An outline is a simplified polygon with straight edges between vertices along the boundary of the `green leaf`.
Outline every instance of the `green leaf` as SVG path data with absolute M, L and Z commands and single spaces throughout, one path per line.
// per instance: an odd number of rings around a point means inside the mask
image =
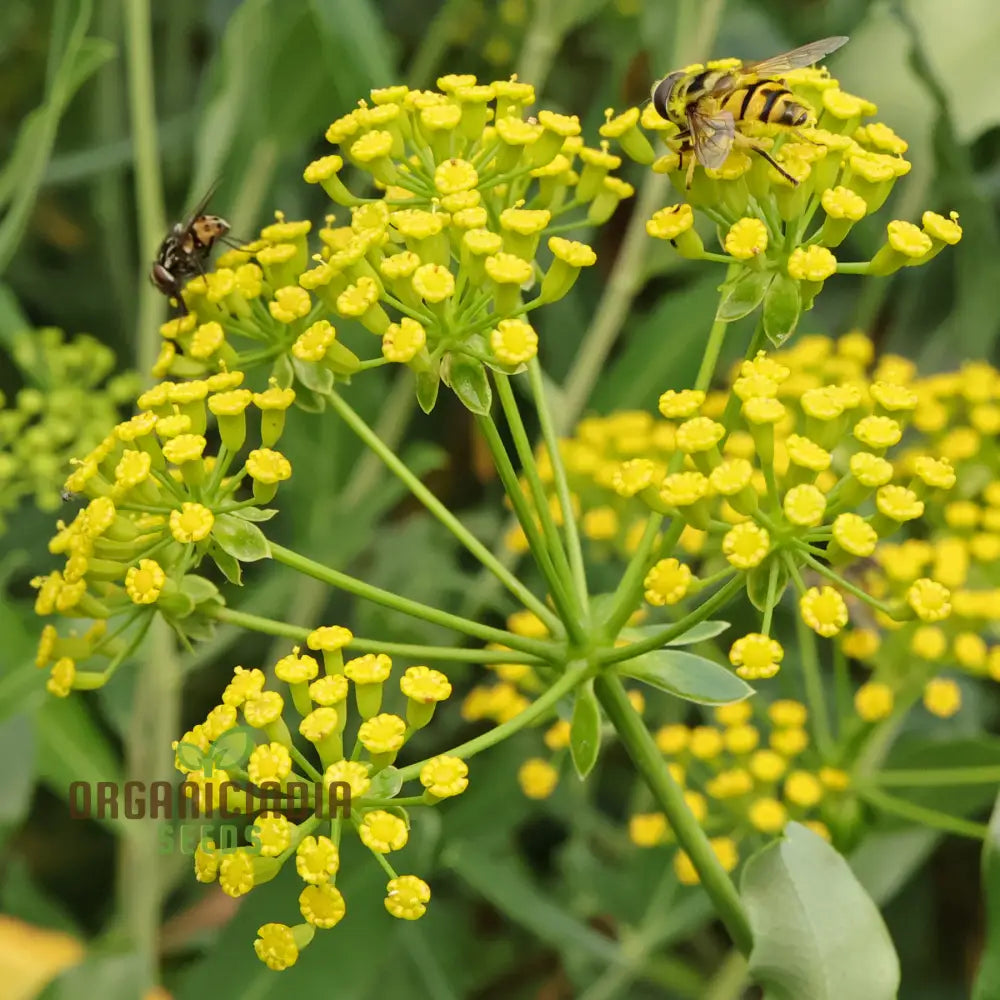
M 220 514 L 215 520 L 211 535 L 213 539 L 226 552 L 241 562 L 252 562 L 271 557 L 270 548 L 266 537 L 256 525 L 230 514 Z
M 663 649 L 653 651 L 615 665 L 616 672 L 632 678 L 691 702 L 708 705 L 723 705 L 741 701 L 754 694 L 754 689 L 729 669 L 709 659 L 680 650 Z
M 219 596 L 218 587 L 208 579 L 194 574 L 187 574 L 182 580 L 180 590 L 191 598 L 196 606 Z
M 769 579 L 772 563 L 772 559 L 766 559 L 763 563 L 748 572 L 746 576 L 746 589 L 749 600 L 758 611 L 765 612 L 767 607 L 767 597 L 769 589 Z M 775 602 L 779 601 L 788 584 L 789 578 L 787 567 L 783 561 L 777 560 L 777 576 L 775 594 Z
M 249 521 L 258 522 L 264 522 L 268 521 L 276 515 L 279 511 L 273 508 L 246 507 L 236 511 L 230 512 L 235 516 Z
M 242 569 L 238 560 L 223 550 L 218 544 L 213 543 L 208 552 L 216 565 L 230 583 L 239 586 L 242 581 Z
M 842 857 L 824 839 L 794 821 L 786 827 L 785 836 L 762 849 L 748 860 L 741 879 L 741 893 L 755 941 L 749 960 L 750 975 L 770 1000 L 844 1000 L 849 997 L 867 1000 L 895 1000 L 900 980 L 899 961 L 881 915 Z
M 324 365 L 308 362 L 293 358 L 292 365 L 298 382 L 319 395 L 327 395 L 334 386 L 334 376 L 332 371 Z
M 981 874 L 986 906 L 986 924 L 985 945 L 973 992 L 973 1000 L 993 1000 L 1000 995 L 1000 796 L 997 796 L 989 824 L 989 831 L 983 846 Z
M 601 729 L 601 715 L 597 699 L 593 689 L 592 680 L 577 687 L 571 721 L 570 738 L 570 749 L 574 766 L 581 779 L 586 777 L 594 767 L 599 756 Z
M 451 355 L 449 364 L 441 368 L 445 379 L 465 407 L 475 414 L 484 416 L 489 414 L 492 402 L 492 393 L 485 367 L 482 363 L 467 358 Z
M 711 639 L 719 635 L 730 627 L 730 623 L 720 620 L 710 620 L 697 623 L 685 632 L 664 644 L 667 647 L 694 645 Z M 637 642 L 650 637 L 664 630 L 665 625 L 650 625 L 641 627 L 622 629 L 621 636 L 631 642 Z
M 433 410 L 437 400 L 440 384 L 440 378 L 437 371 L 418 371 L 416 375 L 416 393 L 418 402 L 424 413 L 430 414 Z
M 754 268 L 744 268 L 734 279 L 720 287 L 721 296 L 716 315 L 716 321 L 731 323 L 752 313 L 762 302 L 774 276 L 773 272 Z
M 777 273 L 764 298 L 763 317 L 764 332 L 770 342 L 776 347 L 780 347 L 795 331 L 803 306 L 800 283 L 784 273 Z
M 26 714 L 17 714 L 0 723 L 0 760 L 4 761 L 4 779 L 0 786 L 0 827 L 19 823 L 27 813 L 30 804 L 33 785 L 35 754 L 35 736 L 31 718 Z
M 398 769 L 392 766 L 388 766 L 380 771 L 372 778 L 370 787 L 366 793 L 366 797 L 375 798 L 393 798 L 398 794 L 402 786 L 402 782 L 400 778 Z

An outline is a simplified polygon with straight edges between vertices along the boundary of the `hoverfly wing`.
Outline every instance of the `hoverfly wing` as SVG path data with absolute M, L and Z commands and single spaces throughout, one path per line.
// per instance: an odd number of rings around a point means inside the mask
M 218 177 L 213 182 L 194 208 L 187 216 L 183 226 L 185 230 L 190 229 L 196 219 L 203 215 L 208 205 L 218 188 L 222 178 Z
M 802 46 L 762 61 L 744 63 L 741 71 L 746 74 L 755 74 L 761 76 L 773 75 L 812 65 L 838 49 L 849 41 L 848 36 L 832 36 Z
M 726 111 L 708 115 L 699 112 L 694 106 L 688 110 L 687 118 L 696 159 L 704 168 L 717 169 L 724 164 L 732 148 L 735 137 L 735 122 L 732 114 Z

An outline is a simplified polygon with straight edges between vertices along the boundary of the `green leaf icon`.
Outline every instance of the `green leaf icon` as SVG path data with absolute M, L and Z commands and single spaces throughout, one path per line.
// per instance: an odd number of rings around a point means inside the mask
M 255 745 L 255 738 L 251 729 L 241 726 L 229 730 L 218 737 L 214 742 L 211 749 L 211 758 L 216 765 L 224 769 L 241 765 L 249 756 Z
M 206 757 L 201 748 L 196 745 L 184 742 L 179 742 L 175 751 L 179 763 L 190 770 L 199 770 L 206 764 Z

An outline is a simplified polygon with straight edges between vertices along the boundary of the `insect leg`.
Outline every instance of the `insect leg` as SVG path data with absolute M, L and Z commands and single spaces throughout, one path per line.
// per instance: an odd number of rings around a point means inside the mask
M 745 136 L 738 132 L 736 140 L 738 145 L 748 148 L 753 152 L 758 154 L 764 159 L 777 171 L 790 182 L 793 186 L 797 186 L 798 181 L 777 163 L 770 153 L 750 138 Z

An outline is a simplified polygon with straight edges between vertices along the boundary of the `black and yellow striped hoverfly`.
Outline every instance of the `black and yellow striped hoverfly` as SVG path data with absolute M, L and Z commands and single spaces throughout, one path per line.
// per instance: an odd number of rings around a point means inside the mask
M 736 123 L 753 121 L 794 128 L 809 124 L 813 116 L 812 110 L 796 98 L 784 84 L 780 74 L 814 64 L 849 41 L 846 36 L 833 36 L 811 43 L 762 61 L 741 63 L 717 69 L 699 68 L 672 72 L 652 86 L 651 97 L 655 109 L 661 117 L 677 125 L 680 131 L 674 138 L 680 141 L 682 150 L 689 149 L 694 153 L 688 165 L 687 186 L 691 184 L 695 162 L 707 168 L 718 169 L 723 165 L 734 144 L 744 145 L 761 155 L 793 183 L 796 182 L 758 144 L 738 131 Z

